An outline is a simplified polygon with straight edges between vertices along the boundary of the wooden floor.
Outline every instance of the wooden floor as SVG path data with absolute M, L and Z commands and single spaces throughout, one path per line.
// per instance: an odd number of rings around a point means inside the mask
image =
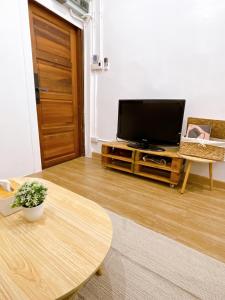
M 71 190 L 88 198 L 98 203 L 104 207 L 123 216 L 131 219 L 140 224 L 160 233 L 222 261 L 225 262 L 225 190 L 216 188 L 211 192 L 208 186 L 204 187 L 197 185 L 188 185 L 184 195 L 180 195 L 177 188 L 173 189 L 163 184 L 120 172 L 102 168 L 101 164 L 99 159 L 80 158 L 47 169 L 35 176 L 44 178 Z

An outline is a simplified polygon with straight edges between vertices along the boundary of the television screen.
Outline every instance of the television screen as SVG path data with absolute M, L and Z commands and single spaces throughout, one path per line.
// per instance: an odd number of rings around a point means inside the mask
M 185 100 L 163 100 L 119 100 L 118 124 L 117 135 L 118 138 L 130 141 L 138 142 L 147 141 L 151 144 L 160 145 L 179 145 L 180 141 L 183 119 L 185 104 Z

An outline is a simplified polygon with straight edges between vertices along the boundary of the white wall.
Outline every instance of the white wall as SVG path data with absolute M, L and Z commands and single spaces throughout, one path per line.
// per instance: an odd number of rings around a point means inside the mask
M 224 82 L 225 76 L 225 0 L 143 0 L 139 1 L 135 0 L 104 0 L 103 29 L 104 39 L 103 47 L 104 55 L 110 57 L 111 69 L 107 72 L 99 74 L 98 81 L 96 136 L 107 140 L 115 139 L 116 134 L 117 120 L 118 99 L 122 98 L 183 98 L 187 100 L 185 117 L 190 116 L 221 119 L 225 119 L 225 86 Z M 225 181 L 224 163 L 216 165 L 215 178 Z M 206 166 L 196 166 L 192 172 L 207 176 Z M 92 151 L 100 151 L 99 145 L 92 143 Z
M 40 150 L 39 143 L 37 120 L 35 97 L 34 91 L 32 59 L 28 12 L 28 0 L 15 0 L 13 1 L 0 1 L 0 30 L 1 36 L 0 59 L 0 178 L 4 178 L 27 175 L 41 170 Z M 90 129 L 90 103 L 91 95 L 90 88 L 92 80 L 92 76 L 90 72 L 90 60 L 92 48 L 91 37 L 92 34 L 91 25 L 85 26 L 84 32 L 85 60 L 85 136 L 86 155 L 90 155 L 90 139 L 89 135 Z M 83 28 L 83 24 L 70 16 L 68 9 L 53 0 L 36 0 L 40 3 L 52 11 L 78 27 Z
M 26 1 L 1 1 L 0 6 L 0 30 L 1 34 L 0 61 L 0 154 L 0 178 L 4 178 L 25 175 L 41 170 L 38 133 L 37 128 L 36 109 L 33 86 L 31 51 L 26 52 L 27 56 L 25 61 L 25 54 L 24 49 L 30 47 L 29 32 L 29 27 L 24 27 L 24 23 L 28 23 L 28 18 Z M 31 85 L 28 85 L 29 79 L 31 77 Z

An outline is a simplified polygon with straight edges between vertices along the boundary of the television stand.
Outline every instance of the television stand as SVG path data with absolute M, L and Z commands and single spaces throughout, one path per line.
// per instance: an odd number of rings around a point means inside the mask
M 113 142 L 111 143 L 107 143 L 102 145 L 102 163 L 104 167 L 110 168 L 145 177 L 150 179 L 157 180 L 170 184 L 171 188 L 178 184 L 183 170 L 183 165 L 184 160 L 178 155 L 177 150 L 154 151 L 145 149 L 139 149 L 130 147 L 124 142 Z
M 150 144 L 146 142 L 129 142 L 128 141 L 127 146 L 135 149 L 144 149 L 154 151 L 161 152 L 165 151 L 165 149 L 157 146 L 155 145 Z

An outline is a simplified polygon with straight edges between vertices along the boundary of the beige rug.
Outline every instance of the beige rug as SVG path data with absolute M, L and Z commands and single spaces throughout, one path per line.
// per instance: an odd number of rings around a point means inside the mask
M 192 299 L 225 300 L 225 264 L 198 252 L 164 236 L 139 225 L 132 221 L 110 212 L 108 212 L 113 222 L 114 233 L 111 251 L 108 255 L 104 264 L 105 268 L 104 273 L 101 277 L 94 276 L 78 294 L 75 298 L 77 300 L 111 300 L 160 299 L 173 300 Z

